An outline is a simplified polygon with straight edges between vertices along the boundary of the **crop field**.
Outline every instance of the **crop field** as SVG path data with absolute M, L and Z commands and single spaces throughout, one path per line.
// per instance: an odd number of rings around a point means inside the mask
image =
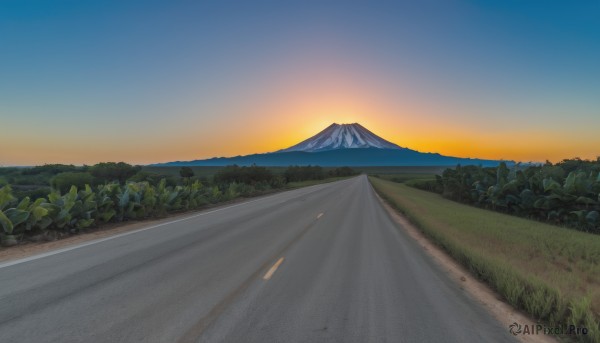
M 589 339 L 596 342 L 600 341 L 600 331 L 598 323 L 600 316 L 600 236 L 482 209 L 454 202 L 436 194 L 379 178 L 370 177 L 370 181 L 379 194 L 405 215 L 422 231 L 460 263 L 499 292 L 510 304 L 527 312 L 535 318 L 551 324 L 568 324 L 581 325 L 590 329 Z

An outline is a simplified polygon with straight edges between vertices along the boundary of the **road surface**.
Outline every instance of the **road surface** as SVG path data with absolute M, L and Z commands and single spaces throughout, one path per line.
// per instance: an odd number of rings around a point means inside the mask
M 344 342 L 513 342 L 514 338 L 423 253 L 422 249 L 391 220 L 379 202 L 365 175 L 347 180 L 290 191 L 185 216 L 157 226 L 83 245 L 56 253 L 0 265 L 0 342 Z

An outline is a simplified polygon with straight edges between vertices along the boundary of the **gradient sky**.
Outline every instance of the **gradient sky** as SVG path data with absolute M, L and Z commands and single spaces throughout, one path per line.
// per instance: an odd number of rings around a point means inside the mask
M 287 147 L 319 132 L 330 124 L 358 122 L 382 137 L 404 147 L 454 156 L 539 161 L 577 157 L 594 159 L 600 155 L 600 0 L 591 1 L 394 1 L 379 2 L 279 1 L 16 1 L 0 1 L 0 165 L 31 165 L 47 163 L 93 164 L 102 161 L 123 161 L 139 164 L 267 152 Z

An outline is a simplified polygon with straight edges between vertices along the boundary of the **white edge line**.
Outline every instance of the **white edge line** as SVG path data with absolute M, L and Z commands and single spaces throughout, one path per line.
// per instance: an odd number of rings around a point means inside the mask
M 282 194 L 283 193 L 273 194 L 273 195 L 225 207 L 205 212 L 179 219 L 147 227 L 132 231 L 119 234 L 104 238 L 98 239 L 72 246 L 39 254 L 16 260 L 0 263 L 0 269 L 11 266 L 39 259 L 77 249 L 95 244 L 114 239 L 134 234 L 159 227 L 187 220 L 213 213 L 260 201 Z M 325 183 L 312 186 L 311 187 L 326 185 L 330 185 L 333 183 Z M 341 180 L 340 182 L 349 181 L 347 180 Z
M 236 207 L 242 205 L 257 201 L 263 199 L 258 199 L 247 202 L 206 212 L 167 222 L 119 234 L 108 237 L 98 239 L 72 246 L 28 257 L 0 264 L 0 268 L 8 267 L 9 266 L 34 260 L 50 256 L 72 250 L 114 239 L 145 231 L 166 225 L 179 222 L 220 211 Z

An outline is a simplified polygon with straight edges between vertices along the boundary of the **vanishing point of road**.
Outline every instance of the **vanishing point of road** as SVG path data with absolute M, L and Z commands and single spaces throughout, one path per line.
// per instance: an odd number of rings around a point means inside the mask
M 343 342 L 513 342 L 514 338 L 454 281 L 450 279 L 388 215 L 364 175 L 347 180 L 289 191 L 187 215 L 136 231 L 25 259 L 0 264 L 0 342 Z

